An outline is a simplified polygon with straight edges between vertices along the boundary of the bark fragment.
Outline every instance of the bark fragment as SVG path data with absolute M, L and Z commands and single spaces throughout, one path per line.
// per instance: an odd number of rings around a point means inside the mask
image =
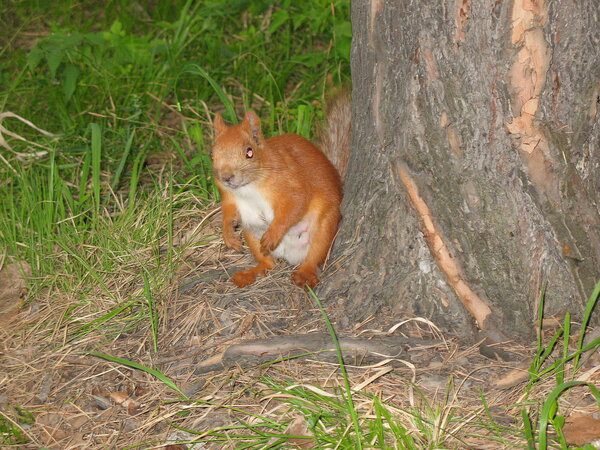
M 411 202 L 422 222 L 422 230 L 431 252 L 436 262 L 459 299 L 476 321 L 480 330 L 484 330 L 489 322 L 485 321 L 491 313 L 489 305 L 474 292 L 466 281 L 459 264 L 450 252 L 433 220 L 430 209 L 419 194 L 417 186 L 405 167 L 396 164 L 396 171 L 406 189 Z

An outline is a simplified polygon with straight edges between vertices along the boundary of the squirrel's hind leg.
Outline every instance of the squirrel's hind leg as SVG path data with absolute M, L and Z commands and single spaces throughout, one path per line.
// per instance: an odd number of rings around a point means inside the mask
M 259 240 L 248 230 L 243 230 L 244 239 L 248 245 L 253 256 L 258 264 L 251 269 L 239 271 L 232 276 L 232 281 L 239 287 L 243 287 L 254 283 L 257 276 L 265 276 L 268 270 L 271 270 L 275 264 L 274 259 L 270 256 L 266 256 L 262 254 Z
M 299 265 L 295 272 L 292 275 L 292 281 L 297 285 L 303 287 L 307 285 L 313 289 L 318 283 L 317 272 L 318 266 L 324 263 L 330 248 L 337 232 L 340 216 L 339 210 L 330 210 L 323 213 L 319 218 L 314 231 L 311 236 L 310 246 L 306 257 L 303 263 Z

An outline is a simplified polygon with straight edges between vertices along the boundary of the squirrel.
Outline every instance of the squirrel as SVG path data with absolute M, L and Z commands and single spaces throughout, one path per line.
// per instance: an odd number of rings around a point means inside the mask
M 242 244 L 234 229 L 236 222 L 241 225 L 243 236 L 257 263 L 255 267 L 235 273 L 231 279 L 239 288 L 249 285 L 275 266 L 275 258 L 284 259 L 296 267 L 291 279 L 302 288 L 306 285 L 312 288 L 318 283 L 317 272 L 319 266 L 324 263 L 336 235 L 341 218 L 342 180 L 349 159 L 351 106 L 348 94 L 343 93 L 329 100 L 326 110 L 327 123 L 320 133 L 320 144 L 323 151 L 310 141 L 296 134 L 285 134 L 265 139 L 262 133 L 260 119 L 254 111 L 248 110 L 241 124 L 228 126 L 219 113 L 214 120 L 215 139 L 211 154 L 214 177 L 222 199 L 223 237 L 226 246 L 238 251 L 242 251 Z

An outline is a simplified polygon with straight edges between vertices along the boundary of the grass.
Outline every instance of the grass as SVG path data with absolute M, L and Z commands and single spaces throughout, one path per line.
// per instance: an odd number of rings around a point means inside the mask
M 23 428 L 23 425 L 27 426 L 33 424 L 35 420 L 32 414 L 26 410 L 21 408 L 16 408 L 16 412 L 19 418 L 19 422 L 15 421 L 0 411 L 0 445 L 5 446 L 15 446 L 28 443 L 30 440 Z
M 569 394 L 583 387 L 598 403 L 600 394 L 592 383 L 580 379 L 583 352 L 599 348 L 599 339 L 584 344 L 589 321 L 598 299 L 600 284 L 590 297 L 582 324 L 574 335 L 568 314 L 561 329 L 545 340 L 539 323 L 538 342 L 529 371 L 529 381 L 509 407 L 519 422 L 509 425 L 498 424 L 483 392 L 470 412 L 461 406 L 458 387 L 452 380 L 435 396 L 403 378 L 386 391 L 375 388 L 373 374 L 346 367 L 338 345 L 338 367 L 317 365 L 316 372 L 302 376 L 274 366 L 267 372 L 223 376 L 213 394 L 188 399 L 174 377 L 166 375 L 155 362 L 169 341 L 169 308 L 191 253 L 216 241 L 207 212 L 218 198 L 210 173 L 211 116 L 218 110 L 232 123 L 244 108 L 254 108 L 263 120 L 265 134 L 296 132 L 310 138 L 322 116 L 322 99 L 331 86 L 349 82 L 349 1 L 308 0 L 304 2 L 235 0 L 230 2 L 174 0 L 155 2 L 154 6 L 120 0 L 107 1 L 102 8 L 90 1 L 47 2 L 7 0 L 0 9 L 0 112 L 12 111 L 57 136 L 48 136 L 12 117 L 5 117 L 0 125 L 27 140 L 20 141 L 3 132 L 11 148 L 0 147 L 0 267 L 12 261 L 25 261 L 32 271 L 27 302 L 32 311 L 46 298 L 49 312 L 16 339 L 19 343 L 36 338 L 43 349 L 56 351 L 61 362 L 74 352 L 95 355 L 86 361 L 85 380 L 96 363 L 99 381 L 107 373 L 135 370 L 121 379 L 134 380 L 138 371 L 146 384 L 156 381 L 151 421 L 187 433 L 186 441 L 244 448 L 273 448 L 314 443 L 317 448 L 461 448 L 485 441 L 490 446 L 541 448 L 567 445 L 563 431 Z M 39 404 L 37 409 L 0 410 L 0 445 L 20 445 L 34 440 L 26 430 L 51 407 Z M 44 377 L 36 365 L 59 364 L 48 355 L 10 373 L 18 380 Z M 218 426 L 190 426 L 195 413 L 228 416 L 229 422 Z M 218 311 L 207 306 L 208 335 L 218 335 Z M 336 342 L 335 332 L 317 297 L 313 296 L 325 325 Z M 59 407 L 79 406 L 77 393 L 70 393 Z M 407 398 L 402 406 L 388 395 L 399 391 Z M 176 323 L 194 331 L 198 324 L 181 319 Z M 355 389 L 359 375 L 365 378 L 362 389 Z M 167 440 L 139 438 L 145 444 Z M 543 296 L 538 317 L 543 317 Z
M 515 436 L 526 442 L 527 448 L 549 449 L 549 425 L 556 431 L 553 440 L 563 448 L 569 447 L 562 430 L 566 416 L 559 414 L 559 398 L 574 386 L 584 386 L 591 392 L 600 410 L 600 393 L 593 383 L 579 380 L 577 361 L 584 351 L 600 348 L 600 337 L 583 346 L 584 339 L 579 339 L 575 351 L 558 357 L 546 369 L 538 356 L 550 354 L 557 341 L 556 334 L 546 343 L 539 339 L 537 353 L 530 369 L 530 381 L 524 388 L 525 397 L 520 403 L 526 403 L 535 385 L 552 375 L 556 379 L 555 387 L 546 393 L 542 404 L 535 408 L 536 402 L 530 403 L 530 410 L 521 408 L 522 427 L 500 425 L 496 423 L 485 396 L 481 394 L 482 416 L 478 419 L 459 414 L 458 390 L 451 379 L 441 399 L 433 401 L 415 386 L 408 387 L 414 390 L 419 401 L 410 408 L 403 409 L 382 400 L 380 396 L 352 389 L 349 373 L 345 365 L 336 334 L 317 296 L 311 291 L 312 296 L 323 315 L 323 319 L 336 345 L 340 371 L 339 385 L 332 389 L 294 379 L 286 381 L 264 375 L 243 388 L 264 401 L 278 403 L 283 407 L 273 407 L 268 414 L 258 414 L 240 407 L 189 398 L 164 373 L 123 359 L 101 354 L 97 356 L 149 373 L 182 396 L 184 402 L 195 408 L 224 409 L 234 412 L 235 423 L 200 432 L 172 422 L 173 427 L 187 433 L 189 437 L 184 443 L 232 444 L 237 448 L 276 448 L 282 445 L 309 445 L 319 448 L 393 448 L 422 449 L 470 447 L 468 438 L 485 436 L 475 431 L 461 432 L 462 428 L 487 430 L 491 433 L 484 438 L 505 448 L 519 447 L 514 441 Z M 600 295 L 600 281 L 589 299 L 586 310 L 590 314 Z M 590 316 L 585 316 L 581 327 L 580 336 L 585 336 Z M 532 427 L 532 410 L 538 415 L 536 429 Z M 572 372 L 564 373 L 570 361 Z M 543 293 L 540 308 L 543 312 Z M 569 349 L 566 342 L 562 348 Z
M 69 292 L 68 297 L 51 304 L 57 318 L 37 327 L 48 327 L 47 337 L 60 335 L 60 346 L 82 341 L 101 332 L 106 343 L 135 332 L 155 351 L 159 350 L 160 333 L 164 328 L 164 303 L 189 250 L 213 238 L 202 235 L 182 236 L 177 224 L 189 222 L 199 206 L 203 208 L 218 199 L 210 174 L 211 116 L 224 108 L 226 118 L 233 121 L 243 108 L 254 107 L 264 120 L 265 132 L 297 131 L 309 137 L 322 113 L 319 105 L 331 82 L 341 84 L 349 80 L 349 1 L 309 0 L 299 7 L 293 2 L 226 2 L 211 0 L 199 2 L 172 0 L 148 7 L 121 0 L 107 1 L 101 8 L 96 2 L 68 0 L 54 3 L 10 0 L 0 5 L 0 54 L 0 112 L 12 111 L 57 136 L 47 137 L 10 116 L 2 120 L 3 138 L 9 139 L 10 147 L 0 149 L 0 261 L 25 261 L 31 269 L 28 301 Z M 27 141 L 11 139 L 9 133 L 18 133 Z M 23 438 L 15 428 L 13 439 L 19 443 Z M 58 343 L 48 338 L 50 347 Z
M 556 385 L 548 395 L 543 404 L 539 417 L 538 430 L 539 448 L 544 449 L 548 447 L 548 430 L 550 424 L 554 429 L 561 447 L 566 448 L 567 444 L 563 431 L 565 420 L 564 414 L 559 414 L 560 405 L 558 400 L 564 393 L 577 386 L 584 386 L 589 390 L 596 402 L 598 409 L 600 409 L 600 390 L 592 383 L 577 379 L 578 372 L 581 368 L 580 359 L 584 352 L 597 350 L 600 346 L 600 337 L 596 337 L 584 346 L 587 329 L 591 316 L 600 296 L 600 282 L 599 280 L 587 303 L 578 335 L 577 343 L 574 351 L 570 352 L 571 326 L 569 313 L 565 317 L 563 327 L 555 332 L 547 344 L 543 344 L 542 339 L 541 318 L 538 330 L 538 340 L 537 351 L 529 370 L 530 378 L 526 391 L 546 377 L 555 377 Z M 522 409 L 522 416 L 530 448 L 534 445 L 536 439 L 531 428 L 531 420 L 527 411 Z M 562 354 L 549 364 L 548 359 L 558 345 L 561 338 L 563 341 Z M 539 304 L 539 318 L 543 317 L 544 296 L 542 291 Z M 567 368 L 570 362 L 570 374 Z
M 37 154 L 29 143 L 12 142 L 13 150 L 4 149 L 0 169 L 0 244 L 1 253 L 26 261 L 34 271 L 33 294 L 45 288 L 66 290 L 81 289 L 81 297 L 92 284 L 103 290 L 112 305 L 98 304 L 106 319 L 134 300 L 144 311 L 137 319 L 150 318 L 155 346 L 158 320 L 155 292 L 168 285 L 174 272 L 173 215 L 216 200 L 217 192 L 210 176 L 211 114 L 224 107 L 228 118 L 235 121 L 236 108 L 253 107 L 263 116 L 268 131 L 296 130 L 310 136 L 313 121 L 321 114 L 319 104 L 331 78 L 339 84 L 348 80 L 349 2 L 312 0 L 299 9 L 290 2 L 229 2 L 226 9 L 220 1 L 170 1 L 148 8 L 122 1 L 109 1 L 103 9 L 73 0 L 52 4 L 33 1 L 9 1 L 0 12 L 3 29 L 14 31 L 2 37 L 3 48 L 14 50 L 1 63 L 0 111 L 14 111 L 59 137 L 47 138 L 8 117 L 2 125 L 45 148 Z M 144 294 L 121 299 L 109 287 L 106 274 L 137 263 L 141 252 L 148 251 L 154 256 L 144 261 Z M 90 322 L 89 327 L 105 322 L 98 317 Z

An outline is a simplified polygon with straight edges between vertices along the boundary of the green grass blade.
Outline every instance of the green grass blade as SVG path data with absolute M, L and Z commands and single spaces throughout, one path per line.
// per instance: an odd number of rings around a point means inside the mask
M 567 312 L 564 319 L 564 323 L 563 327 L 564 331 L 563 342 L 563 357 L 559 359 L 557 368 L 556 373 L 557 384 L 563 383 L 565 378 L 564 369 L 564 365 L 567 358 L 569 354 L 570 334 L 570 313 Z
M 545 348 L 543 348 L 541 355 L 539 354 L 535 357 L 533 361 L 529 371 L 531 379 L 529 384 L 536 382 L 541 378 L 544 373 L 547 373 L 547 371 L 540 372 L 541 367 L 546 360 L 552 353 L 558 341 L 563 334 L 564 330 L 559 328 L 554 334 Z
M 536 331 L 537 345 L 537 355 L 541 354 L 543 351 L 543 322 L 544 304 L 545 298 L 546 282 L 544 281 L 542 288 L 540 292 L 538 300 L 537 323 Z
M 108 297 L 116 302 L 117 300 L 112 292 L 105 283 L 93 266 L 90 264 L 78 254 L 74 251 L 69 248 L 66 244 L 59 240 L 55 242 L 66 252 L 74 258 L 85 268 L 87 272 L 96 282 L 103 289 L 105 293 Z
M 539 425 L 539 450 L 545 450 L 547 447 L 547 438 L 548 424 L 554 419 L 554 415 L 558 407 L 558 398 L 567 390 L 574 386 L 583 385 L 588 387 L 594 396 L 600 408 L 600 393 L 596 387 L 591 383 L 580 381 L 570 381 L 558 385 L 548 396 L 542 408 Z
M 237 123 L 237 118 L 234 106 L 230 98 L 219 85 L 216 80 L 209 75 L 208 72 L 197 64 L 192 63 L 184 66 L 182 73 L 189 73 L 194 75 L 198 75 L 205 79 L 211 86 L 226 110 L 226 118 L 229 122 L 234 124 Z
M 540 372 L 536 373 L 536 380 L 540 379 L 545 375 L 552 372 L 560 365 L 570 361 L 575 358 L 580 356 L 584 353 L 596 347 L 600 346 L 600 337 L 593 340 L 589 343 L 584 346 L 581 350 L 578 350 L 564 358 L 559 359 L 555 362 L 547 367 L 547 368 Z
M 526 409 L 522 409 L 521 412 L 522 421 L 523 421 L 525 437 L 527 441 L 527 446 L 528 450 L 535 450 L 535 437 L 533 432 L 530 418 L 528 413 Z
M 111 187 L 113 191 L 117 190 L 123 170 L 124 169 L 131 150 L 133 141 L 135 134 L 135 128 L 128 130 L 128 136 L 121 158 L 113 176 L 111 182 Z
M 86 151 L 83 162 L 83 166 L 81 170 L 79 189 L 79 197 L 78 201 L 80 208 L 85 201 L 89 198 L 87 194 L 86 195 L 88 178 L 91 166 L 91 151 Z
M 592 312 L 600 296 L 600 279 L 596 284 L 594 289 L 586 305 L 583 317 L 581 326 L 579 339 L 578 344 L 578 349 L 582 349 L 586 331 Z M 574 362 L 573 373 L 577 371 L 579 367 L 579 363 L 580 353 L 575 358 Z
M 90 355 L 94 356 L 113 362 L 120 364 L 139 370 L 143 371 L 155 377 L 162 382 L 167 386 L 181 395 L 184 399 L 188 400 L 188 397 L 177 386 L 171 379 L 164 374 L 158 370 L 121 358 L 98 352 L 89 352 Z
M 100 206 L 100 193 L 101 189 L 100 180 L 101 158 L 102 154 L 101 133 L 99 125 L 95 123 L 90 123 L 91 135 L 92 166 L 92 187 L 95 216 L 96 220 L 99 216 Z
M 136 204 L 136 196 L 140 178 L 143 167 L 146 157 L 146 151 L 141 151 L 135 158 L 131 172 L 131 176 L 129 189 L 128 208 L 130 210 L 134 208 Z
M 345 395 L 347 408 L 347 412 L 351 417 L 356 435 L 355 437 L 356 449 L 362 449 L 362 440 L 363 442 L 362 432 L 358 420 L 358 416 L 354 404 L 349 379 L 343 358 L 343 354 L 335 331 L 330 321 L 320 300 L 310 287 L 308 289 L 319 309 L 326 324 L 328 330 L 336 348 L 338 360 L 344 381 Z
M 380 414 L 385 418 L 388 425 L 392 431 L 397 440 L 404 445 L 400 448 L 413 449 L 418 449 L 419 447 L 410 433 L 405 427 L 398 423 L 389 411 L 384 408 L 380 408 Z
M 47 213 L 46 218 L 46 222 L 50 228 L 56 222 L 55 217 L 56 206 L 55 199 L 55 189 L 56 183 L 55 179 L 56 175 L 56 152 L 51 152 L 50 157 L 50 163 L 48 177 L 48 192 L 46 200 L 49 204 L 49 208 L 46 208 Z
M 152 336 L 153 348 L 156 353 L 158 350 L 158 317 L 154 299 L 150 289 L 150 285 L 148 275 L 145 270 L 142 273 L 144 285 L 144 294 L 146 301 L 150 317 L 151 332 Z
M 109 312 L 103 315 L 80 327 L 73 332 L 73 336 L 68 342 L 78 338 L 98 328 L 102 325 L 109 322 L 113 318 L 120 314 L 120 313 L 134 305 L 135 303 L 134 301 L 130 301 L 121 305 Z
M 489 411 L 489 406 L 487 400 L 483 391 L 480 391 L 480 398 L 485 412 L 490 424 L 488 427 L 496 436 L 500 437 L 502 433 L 501 432 L 496 423 L 490 410 Z

